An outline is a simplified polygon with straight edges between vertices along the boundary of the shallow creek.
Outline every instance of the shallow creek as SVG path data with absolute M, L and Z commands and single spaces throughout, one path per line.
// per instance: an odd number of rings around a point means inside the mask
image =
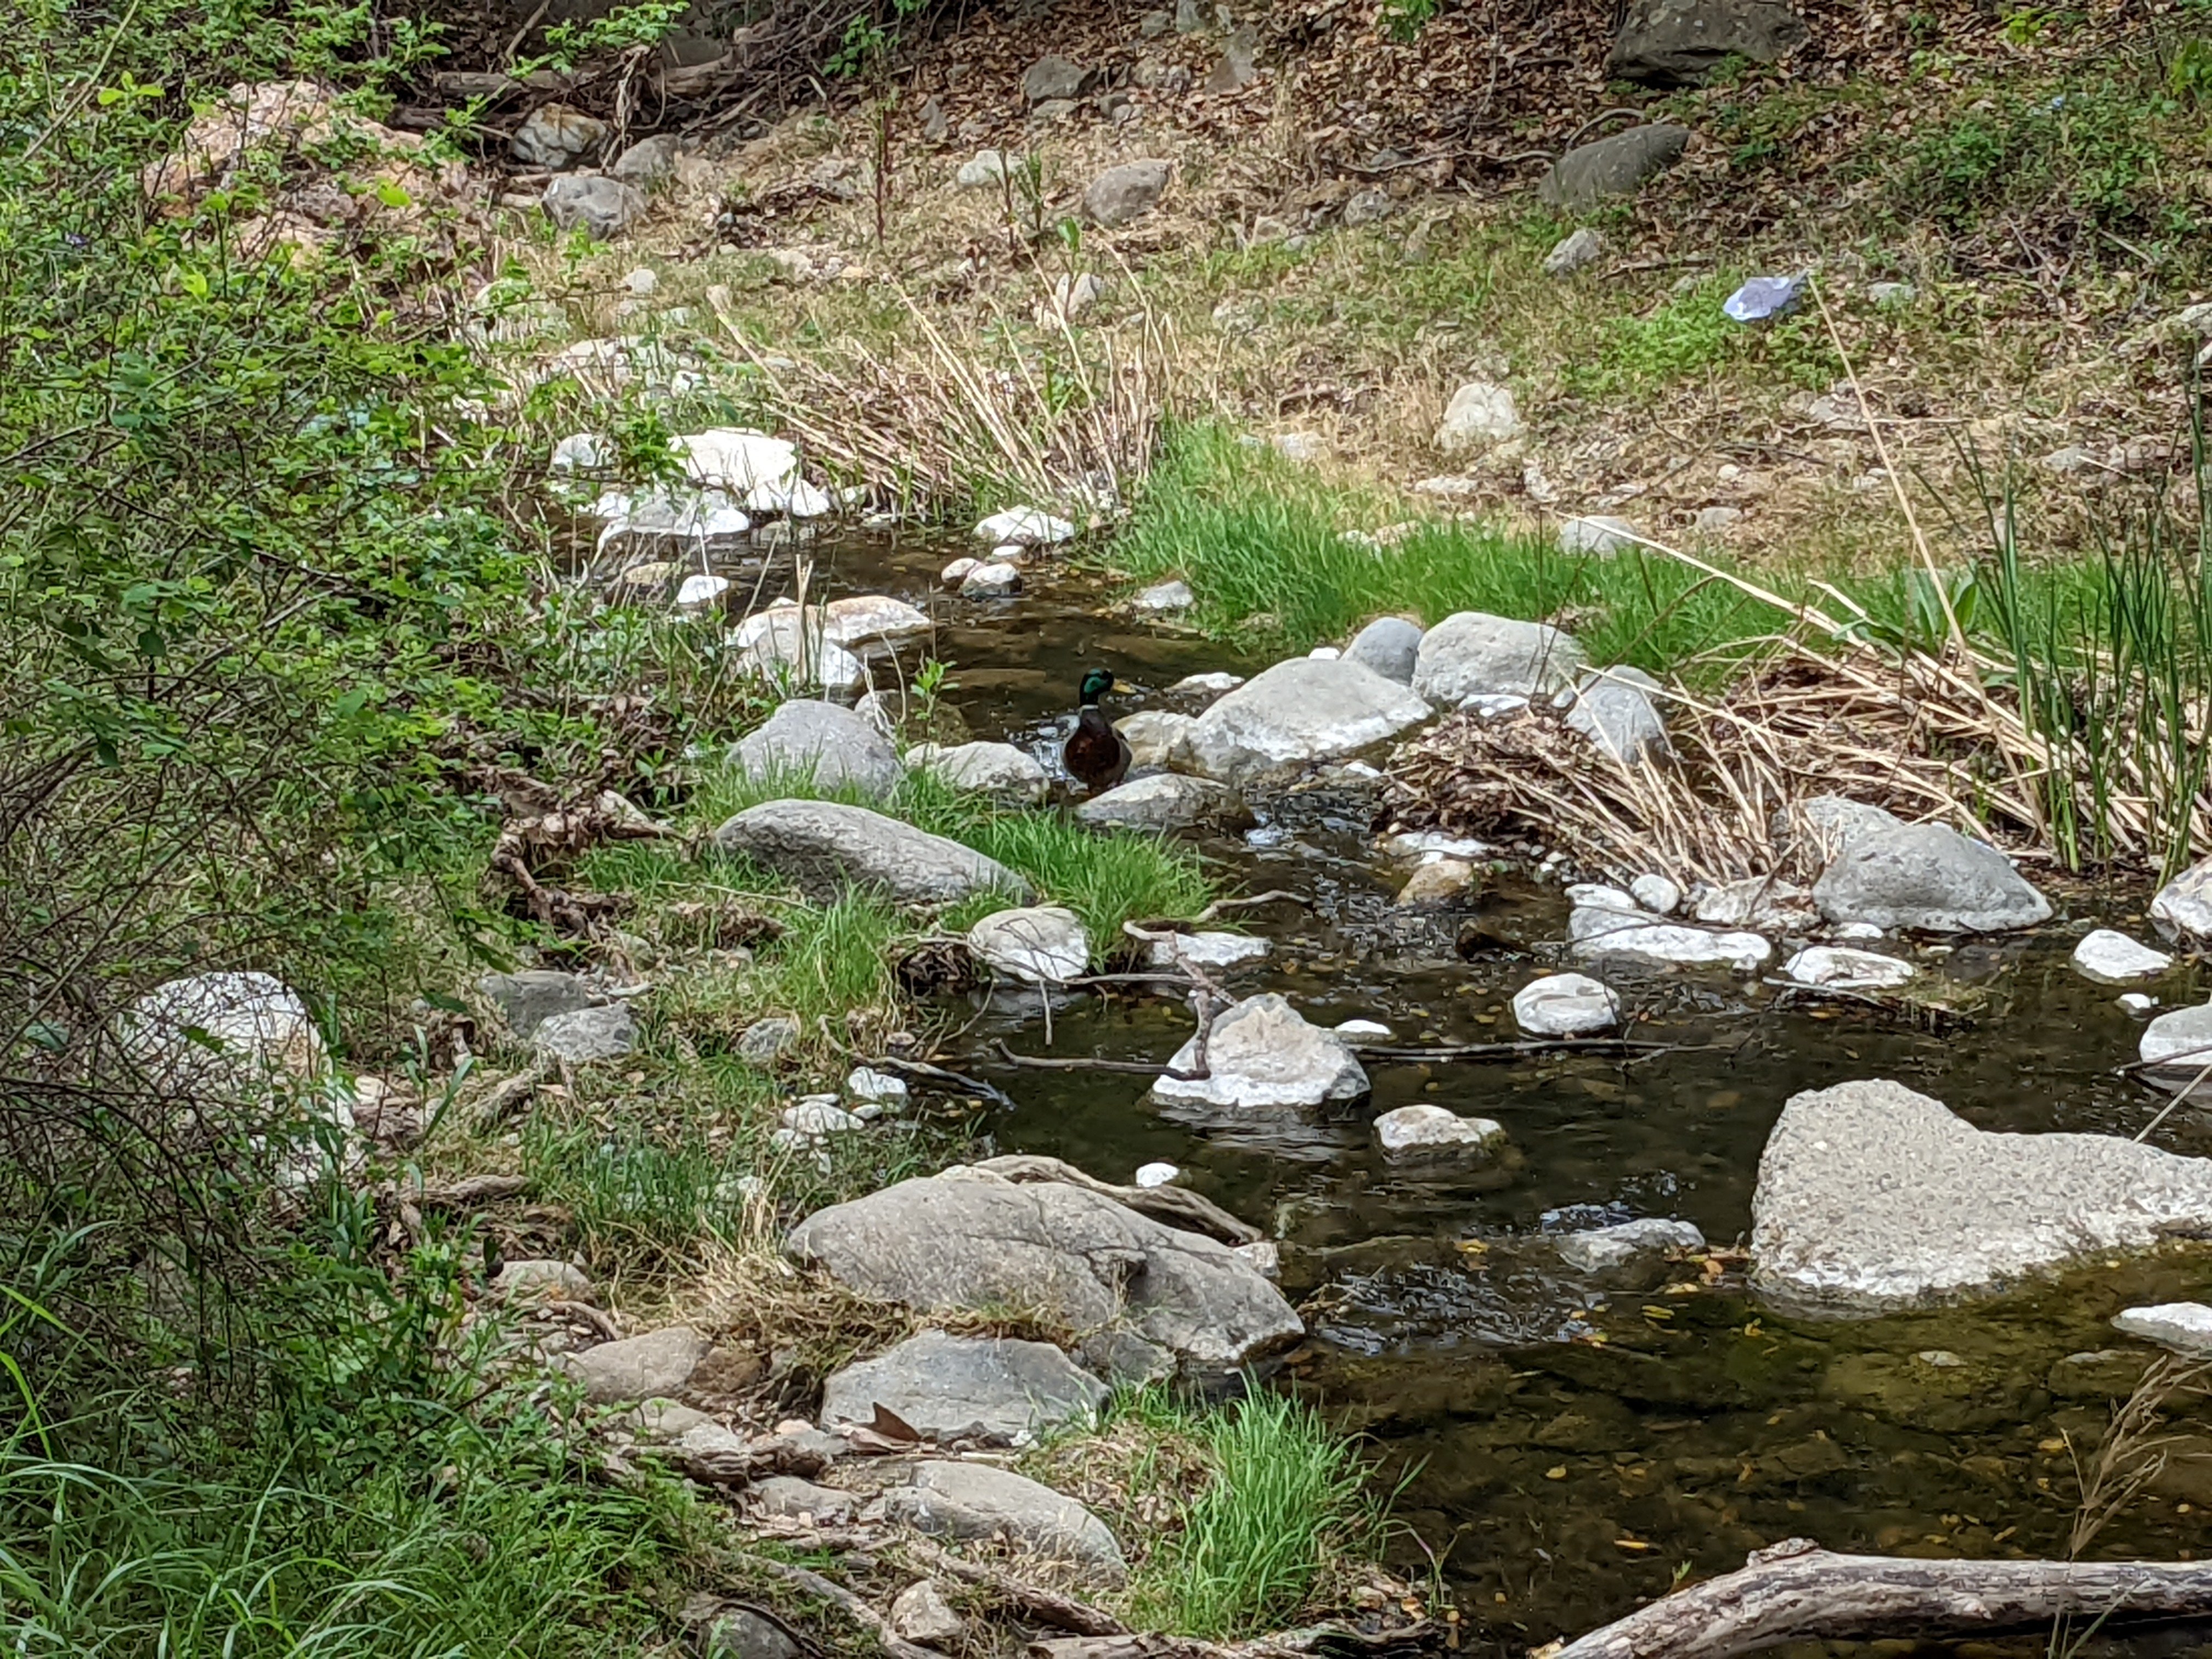
M 1784 1002 L 1757 981 L 1724 975 L 1613 975 L 1644 1039 L 1682 1046 L 1637 1061 L 1559 1057 L 1504 1065 L 1369 1061 L 1374 1097 L 1338 1118 L 1271 1112 L 1232 1132 L 1176 1123 L 1147 1101 L 1141 1076 L 1021 1071 L 988 1058 L 988 1041 L 1046 1053 L 1037 1012 L 991 1014 L 972 1029 L 964 1063 L 1018 1103 L 985 1126 L 1002 1150 L 1053 1153 L 1112 1181 L 1152 1159 L 1284 1240 L 1284 1283 L 1312 1328 L 1282 1378 L 1370 1434 L 1405 1525 L 1393 1555 L 1410 1572 L 1440 1566 L 1468 1621 L 1470 1644 L 1516 1650 L 1615 1618 L 1681 1575 L 1730 1570 L 1751 1550 L 1797 1534 L 1833 1548 L 1942 1554 L 2064 1554 L 2090 1456 L 2130 1377 L 2066 1357 L 2125 1346 L 2106 1322 L 2128 1304 L 2212 1295 L 2212 1253 L 2190 1247 L 2099 1267 L 2001 1302 L 1873 1322 L 1793 1319 L 1759 1302 L 1732 1271 L 1709 1283 L 1694 1265 L 1601 1283 L 1567 1270 L 1544 1236 L 1642 1215 L 1690 1219 L 1718 1247 L 1742 1239 L 1765 1133 L 1792 1092 L 1857 1078 L 1895 1078 L 1988 1128 L 2138 1133 L 2162 1103 L 2111 1071 L 2134 1054 L 2136 1022 L 2067 964 L 2085 914 L 2035 936 L 1962 943 L 1944 956 L 1915 953 L 1972 1012 L 1962 1027 L 1918 1030 L 1852 1003 Z M 1555 888 L 1503 883 L 1477 908 L 1485 929 L 1518 945 L 1462 961 L 1450 921 L 1400 915 L 1361 802 L 1305 795 L 1282 805 L 1249 838 L 1206 846 L 1244 891 L 1291 888 L 1312 902 L 1249 912 L 1241 924 L 1274 940 L 1272 959 L 1231 979 L 1240 994 L 1279 989 L 1316 1023 L 1380 1019 L 1405 1043 L 1510 1040 L 1510 993 L 1559 960 L 1566 906 Z M 817 555 L 816 591 L 894 592 L 944 619 L 930 651 L 951 670 L 945 696 L 975 735 L 1055 751 L 1085 666 L 1110 666 L 1123 683 L 1110 713 L 1162 705 L 1159 690 L 1188 673 L 1261 667 L 1217 646 L 1098 612 L 1099 592 L 1056 568 L 1030 595 L 987 605 L 947 600 L 934 574 L 960 547 L 856 542 Z M 2212 1429 L 2186 1422 L 2164 1474 L 2094 1540 L 2096 1555 L 2191 1556 L 2212 1502 Z M 1393 1172 L 1367 1130 L 1374 1113 L 1418 1100 L 1498 1120 L 1512 1139 L 1508 1157 L 1449 1179 Z M 1056 1010 L 1049 1053 L 1161 1061 L 1189 1034 L 1180 1004 L 1093 999 Z M 2178 1112 L 2153 1137 L 2167 1149 L 2212 1156 L 2212 1119 Z M 2139 926 L 2142 893 L 2101 898 L 2096 921 Z

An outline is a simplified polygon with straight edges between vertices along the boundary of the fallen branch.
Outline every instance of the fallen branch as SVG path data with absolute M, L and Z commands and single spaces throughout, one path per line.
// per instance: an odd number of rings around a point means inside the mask
M 2041 1628 L 2066 1614 L 2127 1620 L 2197 1618 L 2212 1614 L 2212 1563 L 1929 1560 L 1832 1554 L 1804 1540 L 1791 1540 L 1752 1554 L 1744 1569 L 1663 1598 L 1572 1643 L 1540 1649 L 1536 1659 L 1723 1659 L 1796 1642 L 1997 1634 Z
M 1032 1642 L 1025 1651 L 1035 1659 L 1285 1659 L 1325 1651 L 1418 1649 L 1431 1644 L 1435 1630 L 1426 1620 L 1418 1624 L 1370 1634 L 1335 1625 L 1324 1625 L 1236 1643 L 1216 1644 L 1189 1638 L 1147 1632 L 1045 1639 Z
M 1012 1098 L 994 1086 L 967 1074 L 927 1062 L 884 1057 L 863 1059 L 860 1063 L 876 1069 L 889 1071 L 917 1079 L 968 1092 L 1009 1109 L 1016 1104 Z
M 551 1062 L 541 1059 L 522 1072 L 504 1079 L 487 1091 L 473 1106 L 471 1117 L 471 1128 L 477 1133 L 484 1133 L 499 1126 L 527 1099 L 552 1073 Z
M 1148 1188 L 1109 1183 L 1059 1159 L 1038 1155 L 1008 1155 L 985 1159 L 972 1166 L 1018 1183 L 1049 1182 L 1069 1185 L 1104 1196 L 1179 1230 L 1196 1232 L 1233 1246 L 1257 1242 L 1266 1235 L 1200 1194 L 1174 1186 Z
M 944 1659 L 936 1650 L 904 1641 L 894 1633 L 886 1619 L 859 1596 L 823 1576 L 803 1568 L 762 1557 L 746 1557 L 749 1565 L 769 1575 L 782 1578 L 835 1607 L 873 1634 L 892 1659 Z
M 501 1201 L 520 1195 L 527 1188 L 527 1181 L 520 1175 L 483 1174 L 439 1184 L 427 1184 L 411 1193 L 400 1189 L 398 1195 L 423 1210 L 457 1210 Z
M 1170 1076 L 1191 1081 L 1193 1074 L 1182 1073 L 1162 1063 L 1085 1058 L 1067 1059 L 1021 1054 L 1011 1050 L 1002 1039 L 994 1042 L 994 1050 L 1006 1063 L 1034 1070 L 1103 1072 L 1153 1077 Z
M 1039 1622 L 1087 1637 L 1109 1637 L 1125 1634 L 1127 1627 L 1109 1613 L 1090 1604 L 1016 1577 L 1001 1569 L 963 1559 L 926 1539 L 912 1536 L 901 1540 L 899 1548 L 929 1568 L 987 1589 L 1004 1604 Z
M 1640 1058 L 1658 1054 L 1705 1051 L 1717 1046 L 1655 1043 L 1624 1038 L 1588 1037 L 1581 1038 L 1534 1039 L 1510 1042 L 1471 1043 L 1423 1047 L 1370 1043 L 1350 1037 L 1343 1040 L 1363 1058 L 1415 1061 L 1456 1060 L 1502 1063 L 1549 1054 L 1593 1054 Z

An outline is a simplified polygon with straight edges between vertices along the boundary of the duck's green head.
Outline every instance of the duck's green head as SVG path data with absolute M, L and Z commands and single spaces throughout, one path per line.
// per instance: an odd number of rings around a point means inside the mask
M 1094 705 L 1107 692 L 1113 689 L 1115 678 L 1110 670 L 1094 668 L 1085 674 L 1080 685 L 1079 702 L 1082 706 Z

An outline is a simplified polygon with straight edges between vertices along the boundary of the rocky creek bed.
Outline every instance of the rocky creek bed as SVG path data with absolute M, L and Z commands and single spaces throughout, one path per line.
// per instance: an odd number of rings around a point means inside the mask
M 1615 962 L 1603 970 L 1632 1036 L 1664 1048 L 1630 1058 L 1553 1054 L 1498 1065 L 1390 1054 L 1514 1039 L 1513 994 L 1544 973 L 1572 969 L 1571 903 L 1558 884 L 1506 873 L 1444 909 L 1393 903 L 1410 866 L 1379 849 L 1373 794 L 1357 775 L 1260 802 L 1257 827 L 1201 842 L 1239 886 L 1302 896 L 1241 919 L 1270 953 L 1220 975 L 1236 996 L 1278 993 L 1315 1027 L 1352 1023 L 1372 1095 L 1322 1107 L 1230 1112 L 1150 1099 L 1141 1075 L 1008 1065 L 998 1051 L 1159 1064 L 1188 1039 L 1189 1015 L 1178 1003 L 1133 996 L 1057 998 L 1048 1047 L 1032 999 L 955 1009 L 967 1030 L 955 1060 L 1006 1096 L 980 1124 L 990 1149 L 1054 1156 L 1112 1182 L 1155 1164 L 1280 1241 L 1281 1282 L 1309 1328 L 1279 1379 L 1373 1435 L 1400 1495 L 1401 1570 L 1442 1571 L 1469 1620 L 1511 1643 L 1587 1627 L 1786 1535 L 1812 1534 L 1831 1547 L 1903 1553 L 2063 1555 L 2082 1492 L 2078 1467 L 2157 1352 L 2110 1324 L 2122 1309 L 2212 1294 L 2212 1254 L 2179 1243 L 2024 1284 L 1968 1305 L 1848 1320 L 1790 1313 L 1746 1282 L 1760 1153 L 1792 1097 L 1863 1079 L 1897 1079 L 1981 1130 L 2131 1136 L 2156 1121 L 2156 1147 L 2212 1155 L 2212 1126 L 2115 1070 L 2135 1057 L 2142 1019 L 2069 960 L 2089 919 L 2147 937 L 2143 890 L 2075 894 L 2063 918 L 2036 930 L 1874 944 L 1919 969 L 1912 999 L 1820 996 L 1762 974 Z M 861 540 L 817 550 L 832 590 L 898 594 L 937 613 L 929 653 L 951 667 L 945 697 L 975 738 L 1007 741 L 1052 767 L 1081 668 L 1109 665 L 1122 682 L 1115 713 L 1179 706 L 1164 691 L 1189 675 L 1261 667 L 1119 611 L 1063 567 L 1016 599 L 947 598 L 942 546 Z M 2212 1434 L 2189 1431 L 2142 1497 L 2099 1538 L 2100 1553 L 2190 1558 L 2212 1489 Z M 1436 1106 L 1504 1131 L 1480 1157 L 1405 1158 L 1377 1144 L 1378 1115 Z M 1595 1249 L 1577 1236 L 1655 1218 L 1695 1229 Z M 2202 998 L 2193 968 L 2157 980 L 2168 1004 Z M 1931 1234 L 1954 1226 L 1938 1192 L 1924 1220 Z

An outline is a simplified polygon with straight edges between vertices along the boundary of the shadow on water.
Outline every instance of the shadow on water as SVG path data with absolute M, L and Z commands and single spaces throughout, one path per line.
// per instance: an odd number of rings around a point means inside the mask
M 1312 1330 L 1285 1377 L 1370 1437 L 1384 1481 L 1401 1481 L 1400 1565 L 1449 1583 L 1479 1643 L 1516 1650 L 1615 1618 L 1678 1580 L 1734 1569 L 1749 1551 L 1799 1534 L 1835 1549 L 1967 1556 L 2064 1554 L 2087 1462 L 2143 1360 L 2107 1323 L 2125 1305 L 2212 1295 L 2212 1251 L 2179 1245 L 1967 1308 L 1852 1322 L 1792 1319 L 1761 1304 L 1731 1271 L 1660 1265 L 1624 1281 L 1576 1274 L 1547 1241 L 1555 1234 L 1642 1215 L 1685 1218 L 1722 1246 L 1746 1235 L 1759 1154 L 1783 1103 L 1795 1092 L 1862 1077 L 1897 1079 L 1990 1129 L 2137 1133 L 2163 1103 L 2112 1073 L 2135 1050 L 2136 1021 L 2068 967 L 2071 933 L 1966 943 L 1920 958 L 1967 1014 L 1941 1032 L 1850 1005 L 1790 1004 L 1761 984 L 1729 976 L 1618 977 L 1638 1036 L 1676 1048 L 1632 1063 L 1576 1056 L 1498 1065 L 1373 1062 L 1371 1098 L 1339 1113 L 1254 1113 L 1232 1127 L 1182 1123 L 1147 1102 L 1141 1077 L 1036 1072 L 967 1058 L 1017 1103 L 990 1125 L 1002 1148 L 1057 1155 L 1112 1181 L 1154 1159 L 1285 1241 L 1285 1281 Z M 1480 919 L 1508 948 L 1462 962 L 1448 925 L 1395 915 L 1358 800 L 1306 797 L 1279 805 L 1246 841 L 1207 848 L 1248 888 L 1293 887 L 1312 904 L 1254 914 L 1277 951 L 1235 988 L 1280 990 L 1316 1023 L 1377 1018 L 1408 1043 L 1491 1042 L 1514 1036 L 1510 993 L 1558 963 L 1565 908 L 1556 892 L 1507 884 L 1480 900 Z M 1085 665 L 1112 666 L 1133 709 L 1188 672 L 1251 667 L 1216 646 L 1097 614 L 1098 595 L 1079 580 L 1049 578 L 1041 595 L 983 605 L 946 600 L 933 576 L 957 546 L 854 543 L 822 556 L 832 591 L 891 591 L 944 618 L 930 651 L 952 666 L 948 697 L 974 732 L 1051 752 Z M 2176 1410 L 2164 1468 L 2094 1541 L 2099 1555 L 2191 1558 L 2212 1504 L 2212 1428 L 2199 1401 Z M 1391 1166 L 1367 1129 L 1375 1113 L 1417 1101 L 1498 1119 L 1512 1139 L 1508 1156 L 1461 1173 Z M 1190 1034 L 1180 1004 L 1094 998 L 1056 1012 L 1052 1053 L 1160 1061 Z M 2212 1155 L 2212 1120 L 2183 1112 L 2153 1137 L 2169 1150 Z M 972 1039 L 1042 1051 L 1043 1030 L 1016 1012 L 975 1026 Z M 2200 1647 L 2201 1633 L 2171 1638 L 2158 1650 Z

